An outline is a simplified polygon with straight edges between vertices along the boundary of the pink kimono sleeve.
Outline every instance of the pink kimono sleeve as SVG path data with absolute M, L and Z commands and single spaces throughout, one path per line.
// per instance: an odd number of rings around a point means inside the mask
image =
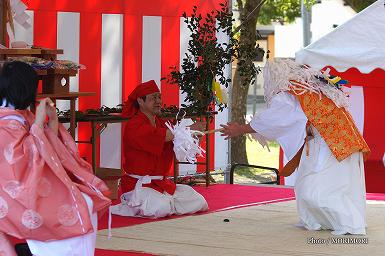
M 17 256 L 13 246 L 10 242 L 7 237 L 4 233 L 0 232 L 0 256 Z

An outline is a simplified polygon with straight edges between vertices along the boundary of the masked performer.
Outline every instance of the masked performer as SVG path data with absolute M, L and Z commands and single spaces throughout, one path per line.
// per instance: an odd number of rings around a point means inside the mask
M 365 187 L 363 157 L 370 151 L 368 147 L 347 110 L 348 104 L 348 98 L 339 87 L 340 78 L 332 77 L 327 74 L 296 63 L 289 59 L 276 59 L 268 62 L 264 70 L 264 81 L 265 97 L 268 107 L 253 118 L 249 124 L 243 124 L 231 123 L 223 126 L 223 135 L 229 138 L 249 133 L 256 133 L 256 137 L 271 140 L 276 140 L 282 147 L 286 156 L 290 160 L 281 171 L 281 175 L 288 176 L 297 168 L 295 190 L 297 206 L 301 224 L 308 230 L 330 229 L 334 235 L 347 234 L 366 234 L 365 207 Z

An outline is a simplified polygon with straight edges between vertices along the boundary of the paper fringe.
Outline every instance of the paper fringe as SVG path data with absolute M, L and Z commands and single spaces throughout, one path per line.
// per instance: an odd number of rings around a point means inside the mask
M 173 142 L 174 144 L 174 150 L 176 157 L 177 161 L 184 162 L 194 163 L 198 160 L 196 159 L 197 155 L 202 156 L 205 151 L 199 145 L 199 139 L 196 135 L 203 135 L 203 133 L 198 131 L 192 130 L 188 127 L 188 123 L 186 119 L 181 119 L 183 120 L 177 122 L 174 126 L 171 123 L 167 122 L 166 125 L 170 130 L 174 136 Z
M 328 83 L 321 81 L 316 77 L 323 77 L 321 71 L 304 66 L 295 62 L 294 60 L 282 58 L 275 58 L 275 59 L 268 61 L 265 66 L 263 74 L 264 80 L 265 99 L 268 105 L 269 105 L 273 97 L 278 93 L 282 91 L 294 91 L 294 93 L 301 94 L 308 92 L 316 93 L 321 97 L 324 95 L 335 103 L 337 107 L 343 107 L 347 109 L 349 104 L 347 95 L 343 91 Z M 299 89 L 293 89 L 300 87 Z

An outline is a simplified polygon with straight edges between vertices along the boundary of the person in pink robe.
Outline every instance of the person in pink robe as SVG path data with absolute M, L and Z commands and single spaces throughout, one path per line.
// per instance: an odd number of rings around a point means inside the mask
M 0 255 L 12 256 L 16 255 L 6 236 L 11 236 L 21 239 L 26 239 L 33 254 L 38 256 L 43 255 L 94 255 L 97 222 L 96 213 L 101 213 L 108 208 L 111 202 L 108 198 L 109 191 L 105 183 L 95 176 L 90 165 L 80 157 L 75 142 L 64 127 L 58 123 L 55 107 L 50 99 L 43 99 L 37 107 L 35 115 L 27 109 L 31 104 L 35 103 L 38 80 L 36 72 L 27 64 L 18 61 L 6 63 L 3 68 L 0 79 L 0 207 Z

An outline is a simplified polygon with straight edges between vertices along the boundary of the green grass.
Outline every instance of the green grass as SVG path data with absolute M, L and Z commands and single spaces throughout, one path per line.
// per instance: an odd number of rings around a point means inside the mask
M 254 140 L 247 140 L 246 145 L 247 153 L 249 164 L 275 168 L 279 168 L 279 147 L 278 143 L 274 142 L 269 143 L 270 152 L 265 148 L 262 147 L 259 143 Z M 234 183 L 248 184 L 249 183 L 257 183 L 275 180 L 275 175 L 270 171 L 256 168 L 238 167 L 234 174 Z M 218 183 L 223 183 L 224 181 L 223 175 L 215 175 L 214 178 Z
M 249 164 L 254 165 L 277 168 L 279 167 L 279 147 L 278 143 L 274 142 L 269 142 L 268 145 L 270 149 L 270 153 L 267 148 L 263 148 L 257 141 L 253 140 L 246 140 L 246 147 Z M 234 177 L 234 182 L 243 184 L 264 182 L 268 181 L 275 180 L 275 175 L 272 171 L 262 169 L 254 168 L 240 168 L 235 172 Z
M 279 147 L 278 143 L 274 142 L 269 142 L 270 153 L 266 147 L 264 149 L 257 141 L 253 140 L 247 140 L 246 143 L 246 147 L 249 164 L 277 168 L 279 167 Z

